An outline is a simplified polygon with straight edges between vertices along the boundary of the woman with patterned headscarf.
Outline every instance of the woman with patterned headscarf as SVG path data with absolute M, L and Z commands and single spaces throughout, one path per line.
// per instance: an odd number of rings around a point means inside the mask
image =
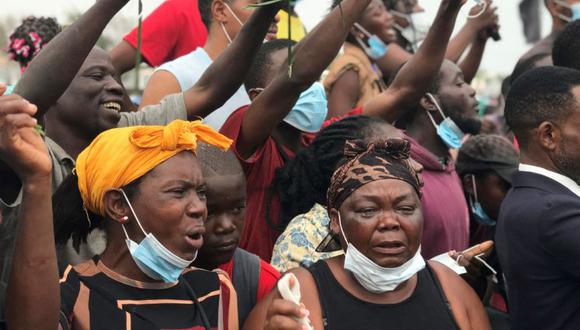
M 268 329 L 304 329 L 298 320 L 308 316 L 313 329 L 489 329 L 490 325 L 482 305 L 475 293 L 460 277 L 446 267 L 436 262 L 425 262 L 420 253 L 423 219 L 421 211 L 420 195 L 421 181 L 409 161 L 410 143 L 403 139 L 390 139 L 383 142 L 370 144 L 360 141 L 347 141 L 344 153 L 345 159 L 334 172 L 327 194 L 327 205 L 331 219 L 330 229 L 335 239 L 325 240 L 324 245 L 336 244 L 345 251 L 345 255 L 319 261 L 308 269 L 300 268 L 291 270 L 300 284 L 300 293 L 293 296 L 302 296 L 302 306 L 280 298 L 279 292 L 275 289 L 265 303 L 255 309 L 246 324 L 247 328 L 256 329 L 263 325 Z
M 226 150 L 232 141 L 199 122 L 174 121 L 167 126 L 141 126 L 114 129 L 103 132 L 79 155 L 74 173 L 55 194 L 56 240 L 66 240 L 72 235 L 77 244 L 95 227 L 103 227 L 107 234 L 106 248 L 102 254 L 74 267 L 68 267 L 60 281 L 60 295 L 50 202 L 50 159 L 41 139 L 32 128 L 36 121 L 21 114 L 0 135 L 0 157 L 19 174 L 24 186 L 24 193 L 15 253 L 8 289 L 7 323 L 17 328 L 78 329 L 161 329 L 238 329 L 236 295 L 230 282 L 223 274 L 190 268 L 203 242 L 204 221 L 207 216 L 204 181 L 195 152 L 199 140 Z

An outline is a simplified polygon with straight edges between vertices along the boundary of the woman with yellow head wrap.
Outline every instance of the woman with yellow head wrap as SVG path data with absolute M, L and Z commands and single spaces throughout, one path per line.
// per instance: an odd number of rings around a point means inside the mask
M 141 126 L 108 130 L 100 134 L 78 157 L 75 171 L 56 192 L 54 199 L 56 241 L 65 242 L 72 236 L 78 245 L 93 228 L 102 227 L 107 231 L 106 248 L 102 254 L 80 264 L 66 269 L 60 282 L 61 296 L 60 323 L 63 328 L 142 329 L 179 328 L 238 329 L 236 295 L 227 277 L 219 273 L 199 270 L 189 267 L 203 242 L 204 222 L 207 215 L 204 180 L 195 153 L 198 143 L 203 142 L 227 151 L 232 141 L 200 122 L 175 121 L 166 126 Z

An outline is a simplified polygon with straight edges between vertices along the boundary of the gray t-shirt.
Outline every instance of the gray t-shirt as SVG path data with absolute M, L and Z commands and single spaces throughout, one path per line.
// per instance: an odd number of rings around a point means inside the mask
M 12 256 L 14 251 L 14 244 L 16 233 L 17 218 L 22 197 L 22 190 L 14 201 L 4 201 L 0 198 L 0 211 L 2 215 L 2 223 L 0 223 L 0 329 L 4 320 L 4 306 L 5 296 Z M 184 98 L 182 93 L 167 95 L 160 104 L 148 106 L 137 112 L 123 112 L 117 127 L 123 127 L 147 125 L 166 125 L 177 119 L 187 120 L 187 113 Z M 46 136 L 45 141 L 53 165 L 52 180 L 52 192 L 54 193 L 64 180 L 72 171 L 76 162 L 54 141 Z M 82 246 L 80 255 L 75 251 L 70 243 L 58 249 L 59 264 L 64 265 L 78 263 L 87 259 L 100 252 L 105 242 L 98 242 L 103 239 L 103 235 L 96 235 L 96 240 L 93 248 L 90 244 Z

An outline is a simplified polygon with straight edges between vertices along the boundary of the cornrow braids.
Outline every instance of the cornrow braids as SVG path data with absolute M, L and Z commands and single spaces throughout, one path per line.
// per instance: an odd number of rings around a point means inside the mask
M 62 29 L 55 18 L 47 17 L 38 17 L 30 16 L 23 20 L 21 25 L 17 27 L 15 31 L 10 35 L 7 47 L 7 51 L 9 58 L 19 63 L 23 71 L 32 60 L 48 42 L 50 42 Z
M 295 216 L 307 212 L 317 203 L 325 205 L 326 199 L 326 192 L 330 183 L 331 176 L 337 165 L 343 158 L 345 142 L 352 139 L 365 140 L 372 136 L 384 134 L 387 123 L 379 119 L 366 116 L 351 116 L 334 123 L 321 131 L 313 142 L 305 149 L 301 151 L 283 167 L 276 170 L 275 176 L 269 192 L 266 217 L 270 226 L 274 226 L 270 214 L 272 197 L 275 193 L 279 197 L 281 206 L 280 211 L 279 225 L 275 229 L 283 231 L 288 224 Z

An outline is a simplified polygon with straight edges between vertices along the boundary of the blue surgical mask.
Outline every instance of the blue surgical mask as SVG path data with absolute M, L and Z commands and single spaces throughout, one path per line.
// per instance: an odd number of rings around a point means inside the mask
M 342 226 L 340 213 L 338 213 L 338 218 L 340 229 L 344 239 L 347 244 L 347 249 L 345 253 L 344 268 L 352 273 L 359 284 L 369 291 L 377 294 L 395 290 L 400 284 L 406 281 L 425 267 L 425 262 L 420 253 L 420 247 L 412 258 L 400 266 L 393 268 L 382 267 L 367 257 L 362 253 L 352 244 L 348 242 Z
M 327 100 L 324 88 L 322 84 L 316 81 L 312 86 L 303 92 L 302 92 L 293 108 L 284 119 L 285 122 L 294 127 L 304 132 L 313 133 L 318 132 L 321 128 L 327 115 Z
M 358 37 L 354 36 L 356 40 L 363 49 L 369 58 L 376 60 L 385 56 L 388 50 L 388 45 L 383 42 L 377 35 L 371 34 L 359 24 L 355 22 L 354 26 L 367 36 L 368 40 L 367 39 L 368 46 Z
M 124 225 L 122 227 L 126 237 L 126 243 L 133 259 L 141 271 L 152 279 L 161 280 L 167 283 L 175 283 L 186 267 L 187 267 L 196 259 L 197 252 L 192 260 L 184 260 L 173 253 L 160 243 L 152 233 L 147 234 L 141 225 L 136 214 L 133 209 L 131 204 L 124 191 L 120 190 L 124 197 L 136 221 L 145 237 L 139 244 L 130 239 Z
M 440 106 L 432 94 L 428 93 L 426 95 L 430 98 L 433 103 L 440 113 L 443 119 L 444 120 L 437 124 L 428 110 L 427 113 L 432 123 L 436 129 L 438 135 L 448 148 L 454 149 L 458 149 L 462 146 L 462 141 L 465 135 L 463 132 L 452 119 L 444 114 Z
M 3 95 L 6 96 L 12 94 L 12 93 L 14 89 L 14 85 L 7 85 L 6 88 L 6 90 Z
M 496 226 L 496 221 L 487 214 L 483 209 L 478 199 L 477 194 L 477 189 L 474 175 L 471 175 L 473 189 L 474 195 L 473 197 L 469 196 L 469 200 L 471 211 L 476 221 L 485 226 L 492 227 Z
M 576 3 L 571 5 L 566 2 L 568 1 L 560 0 L 554 0 L 552 1 L 556 4 L 564 7 L 570 9 L 572 16 L 570 17 L 559 13 L 555 14 L 561 19 L 566 22 L 571 22 L 580 19 L 580 3 Z

